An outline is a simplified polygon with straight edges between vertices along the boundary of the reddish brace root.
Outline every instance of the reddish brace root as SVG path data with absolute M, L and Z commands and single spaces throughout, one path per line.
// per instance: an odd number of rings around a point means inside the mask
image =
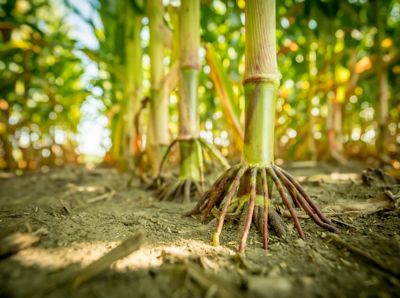
M 220 235 L 222 231 L 225 220 L 229 214 L 228 210 L 233 207 L 233 200 L 236 196 L 240 187 L 246 180 L 242 179 L 245 175 L 249 175 L 249 197 L 246 203 L 247 207 L 242 210 L 246 210 L 241 235 L 239 247 L 239 252 L 244 252 L 252 222 L 262 231 L 264 249 L 268 248 L 268 224 L 272 219 L 269 215 L 271 212 L 270 205 L 273 185 L 275 185 L 284 204 L 289 211 L 295 227 L 300 237 L 305 238 L 304 232 L 301 226 L 294 205 L 303 209 L 316 224 L 332 232 L 339 232 L 339 230 L 325 217 L 317 206 L 299 183 L 290 175 L 282 169 L 274 165 L 267 167 L 258 167 L 243 165 L 238 165 L 229 169 L 222 175 L 217 180 L 211 189 L 204 193 L 202 197 L 193 209 L 185 215 L 202 214 L 204 219 L 209 217 L 212 209 L 217 208 L 219 212 L 217 227 L 213 236 L 213 245 L 220 245 Z M 262 185 L 263 206 L 256 205 L 257 188 L 258 182 Z M 292 199 L 293 203 L 289 202 L 288 193 Z

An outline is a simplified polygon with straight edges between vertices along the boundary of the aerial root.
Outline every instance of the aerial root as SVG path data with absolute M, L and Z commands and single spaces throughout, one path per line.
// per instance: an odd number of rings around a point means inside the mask
M 183 215 L 185 216 L 189 216 L 202 213 L 203 215 L 203 219 L 206 219 L 210 214 L 211 210 L 215 205 L 219 205 L 221 200 L 224 199 L 224 195 L 226 192 L 227 186 L 231 185 L 233 179 L 240 167 L 237 165 L 230 168 L 221 175 L 215 182 L 212 188 L 203 193 L 201 198 L 193 209 Z
M 217 225 L 213 237 L 213 244 L 217 247 L 220 243 L 220 237 L 226 218 L 241 218 L 240 222 L 242 227 L 239 246 L 239 251 L 244 252 L 246 245 L 248 236 L 252 222 L 262 234 L 263 238 L 263 248 L 267 250 L 268 246 L 269 226 L 273 227 L 278 236 L 283 236 L 286 232 L 283 221 L 271 203 L 273 184 L 275 186 L 283 203 L 290 213 L 294 225 L 301 239 L 305 239 L 305 235 L 296 212 L 296 208 L 300 208 L 304 210 L 316 224 L 332 232 L 339 232 L 339 230 L 325 217 L 317 206 L 299 183 L 294 178 L 281 168 L 271 164 L 270 166 L 262 167 L 243 165 L 237 165 L 229 169 L 222 175 L 218 178 L 211 189 L 205 192 L 194 208 L 185 215 L 201 214 L 204 219 L 208 218 L 212 212 L 217 218 Z M 262 202 L 256 199 L 258 194 L 262 195 Z M 291 203 L 287 194 L 293 199 Z M 244 188 L 246 193 L 241 193 Z
M 212 157 L 214 157 L 221 166 L 225 169 L 229 169 L 229 163 L 215 147 L 211 144 L 200 138 L 186 137 L 181 136 L 173 140 L 169 146 L 168 146 L 159 166 L 159 173 L 161 173 L 164 165 L 173 147 L 177 144 L 181 142 L 190 142 L 196 144 L 196 149 L 199 153 L 201 163 L 200 165 L 201 184 L 205 183 L 204 182 L 204 169 L 203 164 L 204 156 L 206 152 Z
M 239 247 L 239 251 L 242 252 L 245 250 L 246 244 L 252 221 L 254 210 L 256 198 L 256 188 L 257 168 L 252 168 L 250 174 L 250 200 L 248 206 L 243 229 L 240 241 Z
M 288 182 L 289 181 L 293 184 L 300 195 L 309 205 L 311 208 L 318 216 L 323 222 L 335 228 L 336 229 L 337 230 L 333 232 L 338 232 L 337 228 L 334 227 L 331 221 L 323 215 L 322 211 L 318 208 L 312 200 L 311 198 L 299 183 L 288 173 L 284 170 L 280 168 L 277 169 L 287 178 Z
M 225 170 L 229 169 L 230 167 L 229 163 L 225 158 L 218 150 L 218 149 L 214 147 L 214 145 L 200 138 L 198 138 L 197 141 L 201 148 L 207 149 L 211 156 L 215 157 L 218 162 L 223 166 Z
M 153 181 L 148 188 L 152 189 L 156 189 L 156 196 L 159 200 L 166 201 L 173 201 L 171 200 L 179 201 L 181 197 L 181 202 L 189 202 L 194 198 L 203 196 L 204 190 L 204 157 L 207 152 L 211 158 L 215 158 L 220 165 L 225 169 L 229 169 L 229 164 L 226 160 L 213 145 L 200 138 L 195 138 L 188 136 L 181 136 L 172 141 L 170 145 L 168 146 L 159 166 L 159 174 Z M 179 178 L 174 182 L 169 182 L 163 177 L 161 175 L 164 166 L 173 147 L 181 142 L 189 142 L 194 144 L 197 151 L 199 172 L 200 172 L 200 181 L 196 181 L 193 179 L 183 179 Z M 226 184 L 226 179 L 223 179 L 223 184 Z M 216 195 L 210 193 L 213 197 Z M 213 206 L 209 207 L 211 211 Z
M 339 230 L 332 224 L 330 220 L 326 218 L 315 204 L 314 204 L 309 196 L 301 186 L 301 185 L 292 178 L 288 173 L 284 173 L 280 168 L 274 167 L 277 174 L 282 180 L 286 187 L 293 200 L 310 216 L 316 224 L 332 232 L 339 232 Z
M 247 167 L 243 167 L 238 170 L 234 179 L 230 186 L 225 198 L 225 201 L 223 205 L 221 214 L 220 214 L 216 231 L 213 236 L 213 243 L 215 246 L 219 245 L 219 237 L 222 231 L 223 226 L 226 214 L 231 201 L 237 192 L 240 184 L 240 181 L 247 169 Z M 211 205 L 204 211 L 208 213 L 203 214 L 203 216 L 207 216 L 207 215 L 210 211 L 213 205 L 209 204 L 207 205 Z M 210 200 L 211 204 L 213 201 Z M 216 201 L 214 198 L 214 202 Z
M 189 179 L 181 180 L 180 179 L 166 183 L 159 188 L 156 192 L 155 196 L 158 200 L 163 201 L 173 201 L 186 203 L 192 201 L 192 198 L 200 196 L 202 194 L 200 185 L 195 181 Z
M 268 172 L 271 176 L 276 186 L 280 196 L 281 197 L 284 204 L 289 211 L 291 215 L 294 225 L 301 239 L 305 239 L 305 236 L 301 226 L 295 210 L 290 203 L 284 190 L 281 182 L 277 176 L 274 167 L 273 169 L 272 167 L 267 169 Z

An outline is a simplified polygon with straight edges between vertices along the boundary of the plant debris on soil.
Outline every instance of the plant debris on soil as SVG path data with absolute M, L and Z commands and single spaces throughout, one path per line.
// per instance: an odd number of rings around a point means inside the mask
M 212 235 L 215 229 L 216 220 L 202 224 L 200 216 L 182 217 L 184 213 L 193 208 L 195 203 L 161 202 L 135 178 L 128 188 L 129 174 L 119 174 L 115 170 L 106 168 L 86 169 L 82 167 L 67 167 L 40 173 L 31 173 L 20 176 L 5 174 L 0 176 L 0 297 L 201 297 L 327 297 L 400 297 L 400 225 L 399 216 L 400 184 L 398 180 L 380 170 L 351 170 L 326 166 L 285 169 L 298 177 L 309 194 L 341 232 L 332 234 L 315 225 L 306 213 L 299 212 L 300 223 L 305 233 L 305 240 L 299 239 L 293 224 L 283 208 L 277 208 L 288 227 L 284 237 L 271 234 L 268 251 L 262 249 L 262 237 L 253 227 L 250 231 L 246 253 L 237 253 L 240 228 L 237 223 L 227 222 L 221 236 L 221 247 L 212 247 Z M 275 189 L 273 196 L 278 196 Z

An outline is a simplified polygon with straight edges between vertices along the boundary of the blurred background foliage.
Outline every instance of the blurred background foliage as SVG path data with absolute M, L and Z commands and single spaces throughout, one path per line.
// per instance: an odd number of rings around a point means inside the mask
M 47 0 L 21 1 L 16 0 L 12 1 L 6 0 L 1 4 L 0 11 L 0 135 L 1 144 L 0 168 L 10 168 L 35 169 L 40 165 L 60 165 L 64 162 L 76 162 L 76 141 L 75 134 L 80 118 L 80 106 L 89 94 L 81 80 L 84 70 L 81 60 L 73 53 L 75 46 L 75 41 L 69 37 L 69 28 L 64 23 L 63 17 Z
M 84 0 L 92 14 L 85 13 L 79 1 L 65 0 L 0 0 L 0 169 L 35 169 L 39 167 L 81 162 L 93 155 L 126 169 L 145 148 L 148 116 L 145 98 L 150 95 L 149 20 L 145 0 Z M 311 160 L 344 163 L 353 158 L 370 164 L 387 163 L 400 169 L 400 74 L 400 3 L 395 0 L 285 0 L 277 2 L 277 22 L 278 64 L 282 75 L 277 107 L 276 130 L 276 153 L 279 160 Z M 244 67 L 244 0 L 202 0 L 201 5 L 201 69 L 198 88 L 201 137 L 215 144 L 228 158 L 239 159 L 240 143 L 242 132 L 244 101 L 242 82 Z M 108 142 L 98 142 L 102 150 L 87 152 L 79 148 L 79 134 L 85 139 L 92 137 L 91 130 L 79 133 L 82 107 L 96 101 L 100 112 L 105 118 Z M 164 0 L 164 26 L 160 28 L 165 46 L 163 75 L 169 73 L 178 54 L 175 39 L 178 0 Z M 172 137 L 176 137 L 178 130 L 177 92 L 173 86 L 166 86 L 169 103 L 169 130 Z M 75 24 L 65 18 L 72 14 L 77 16 L 91 29 L 77 36 L 70 33 Z M 89 34 L 97 40 L 96 47 L 88 47 L 76 39 L 85 40 Z M 88 59 L 96 68 L 88 81 L 84 79 Z M 94 125 L 101 125 L 98 118 L 89 116 Z M 140 42 L 135 42 L 138 33 Z

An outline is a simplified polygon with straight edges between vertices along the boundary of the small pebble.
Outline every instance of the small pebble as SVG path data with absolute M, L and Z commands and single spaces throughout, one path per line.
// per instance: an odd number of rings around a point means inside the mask
M 299 247 L 305 247 L 307 244 L 304 240 L 300 239 L 298 239 L 294 241 L 295 245 Z

